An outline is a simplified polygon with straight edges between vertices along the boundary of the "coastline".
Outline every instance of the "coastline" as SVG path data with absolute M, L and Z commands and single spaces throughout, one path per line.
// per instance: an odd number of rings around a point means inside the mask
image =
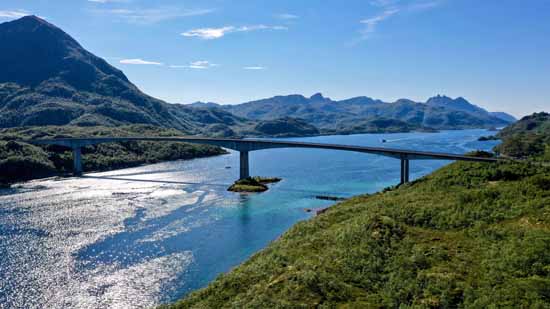
M 189 158 L 185 158 L 162 160 L 146 162 L 128 162 L 124 164 L 118 165 L 114 167 L 109 167 L 97 169 L 89 170 L 85 170 L 86 173 L 106 172 L 120 170 L 122 169 L 140 167 L 158 163 L 180 161 L 187 161 L 197 159 L 204 158 L 227 155 L 229 153 L 225 150 L 220 148 L 222 150 L 218 152 L 220 153 L 215 153 L 197 156 Z M 35 177 L 16 180 L 12 182 L 0 182 L 0 189 L 8 189 L 15 185 L 31 181 L 48 179 L 51 178 L 55 179 L 56 178 L 62 179 L 66 178 L 75 177 L 71 172 L 52 172 L 52 173 L 45 175 L 41 177 Z
M 369 195 L 359 195 L 333 205 L 319 215 L 295 224 L 280 237 L 236 267 L 219 276 L 205 287 L 189 294 L 179 301 L 160 308 L 195 308 L 233 306 L 244 303 L 253 307 L 274 307 L 292 304 L 307 307 L 348 305 L 363 306 L 392 306 L 403 302 L 412 306 L 426 304 L 474 304 L 477 299 L 484 299 L 485 304 L 512 304 L 526 300 L 529 292 L 540 296 L 544 289 L 525 289 L 520 287 L 542 264 L 529 264 L 527 273 L 517 272 L 524 264 L 511 264 L 501 258 L 500 248 L 506 248 L 508 259 L 519 260 L 524 255 L 534 258 L 547 249 L 544 242 L 518 242 L 523 237 L 550 239 L 550 232 L 542 232 L 536 223 L 548 227 L 550 223 L 540 215 L 549 208 L 533 209 L 530 202 L 525 202 L 525 195 L 537 191 L 541 203 L 548 194 L 545 182 L 541 182 L 540 177 L 550 180 L 550 169 L 521 162 L 508 162 L 491 165 L 480 163 L 456 162 L 445 166 L 407 185 L 388 189 Z M 518 210 L 487 205 L 514 203 Z M 495 271 L 502 272 L 502 280 L 492 275 Z M 408 294 L 406 302 L 399 296 L 403 291 Z M 486 231 L 493 231 L 503 237 L 496 238 Z M 527 236 L 517 236 L 517 227 Z M 505 293 L 513 285 L 514 294 Z M 474 293 L 475 297 L 465 297 L 465 293 Z

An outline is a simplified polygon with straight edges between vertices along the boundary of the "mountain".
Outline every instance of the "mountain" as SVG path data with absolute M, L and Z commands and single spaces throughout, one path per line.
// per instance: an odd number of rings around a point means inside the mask
M 227 137 L 244 136 L 265 136 L 272 132 L 273 136 L 294 136 L 337 133 L 400 132 L 426 128 L 446 129 L 503 126 L 510 122 L 511 118 L 504 114 L 492 114 L 460 98 L 455 99 L 439 96 L 430 99 L 424 104 L 405 99 L 389 103 L 363 96 L 339 101 L 335 101 L 318 93 L 308 97 L 297 95 L 280 96 L 236 105 L 218 105 L 214 103 L 170 104 L 147 95 L 140 91 L 122 72 L 86 50 L 73 38 L 57 27 L 36 16 L 27 16 L 17 20 L 0 24 L 0 69 L 0 128 L 27 126 L 60 125 L 85 126 L 116 126 L 132 124 L 152 125 L 167 128 L 174 128 L 190 134 L 198 134 Z
M 462 98 L 452 99 L 445 96 L 437 96 L 429 99 L 424 104 L 407 99 L 402 99 L 389 103 L 363 96 L 339 101 L 334 101 L 318 93 L 308 98 L 301 95 L 275 96 L 271 98 L 248 102 L 236 105 L 224 105 L 219 107 L 236 115 L 255 120 L 269 120 L 286 117 L 300 118 L 318 127 L 324 132 L 334 133 L 343 132 L 368 132 L 379 131 L 380 127 L 373 127 L 373 121 L 382 119 L 386 125 L 389 120 L 405 129 L 431 128 L 440 129 L 457 129 L 477 127 L 483 127 L 504 126 L 512 122 L 513 117 L 503 113 L 494 115 Z
M 0 52 L 0 127 L 37 126 L 43 125 L 114 126 L 129 124 L 145 124 L 177 129 L 190 133 L 204 133 L 213 123 L 232 126 L 246 125 L 248 121 L 222 110 L 199 109 L 179 104 L 170 104 L 146 95 L 130 82 L 123 72 L 110 65 L 104 60 L 87 51 L 75 40 L 62 30 L 40 18 L 33 16 L 27 16 L 17 20 L 0 24 L 0 40 L 2 44 Z

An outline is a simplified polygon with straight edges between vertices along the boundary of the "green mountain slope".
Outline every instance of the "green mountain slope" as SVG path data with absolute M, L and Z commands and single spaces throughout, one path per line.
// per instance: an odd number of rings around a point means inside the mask
M 130 82 L 122 72 L 86 50 L 74 39 L 57 27 L 35 16 L 28 16 L 17 20 L 0 24 L 0 40 L 3 44 L 0 53 L 0 128 L 24 126 L 59 125 L 90 126 L 115 126 L 129 124 L 144 124 L 176 129 L 191 133 L 207 133 L 208 126 L 215 123 L 233 126 L 237 126 L 246 121 L 222 110 L 211 110 L 197 109 L 179 104 L 170 104 L 146 95 Z
M 521 158 L 536 156 L 536 157 L 550 162 L 550 114 L 541 112 L 523 118 L 517 122 L 501 130 L 496 136 L 504 141 L 494 149 L 503 155 L 512 157 Z
M 509 307 L 544 307 L 550 304 L 550 175 L 550 169 L 522 164 L 507 163 L 494 166 L 477 163 L 454 163 L 412 184 L 381 193 L 356 197 L 332 207 L 326 212 L 310 220 L 298 223 L 279 239 L 241 265 L 226 274 L 220 276 L 206 288 L 193 293 L 172 308 L 233 308 L 248 307 L 263 308 L 336 307 L 351 308 L 411 306 L 452 308 L 457 307 L 483 308 L 490 305 Z

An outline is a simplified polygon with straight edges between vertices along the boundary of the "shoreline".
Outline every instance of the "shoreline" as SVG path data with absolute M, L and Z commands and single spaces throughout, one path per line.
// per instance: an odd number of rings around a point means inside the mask
M 185 161 L 189 161 L 197 159 L 209 158 L 219 156 L 227 155 L 230 153 L 226 151 L 224 153 L 202 156 L 198 156 L 193 158 L 183 159 L 167 160 L 163 160 L 156 162 L 144 163 L 130 164 L 126 166 L 109 169 L 101 169 L 95 170 L 85 171 L 86 174 L 93 173 L 111 172 L 114 171 L 140 167 L 157 164 L 169 162 Z M 58 174 L 54 174 L 43 177 L 39 177 L 25 180 L 17 181 L 10 183 L 0 183 L 0 190 L 13 188 L 14 185 L 22 184 L 34 181 L 54 179 L 60 179 L 77 178 L 80 176 L 76 176 L 71 173 L 60 173 Z
M 503 282 L 495 281 L 494 286 L 501 291 L 508 289 L 508 284 L 520 284 L 522 276 L 513 265 L 501 270 L 503 260 L 499 258 L 498 263 L 487 263 L 497 258 L 489 251 L 479 252 L 480 246 L 514 248 L 512 258 L 530 253 L 533 259 L 539 252 L 545 252 L 542 243 L 530 243 L 536 250 L 527 252 L 521 247 L 516 248 L 516 224 L 520 224 L 529 235 L 539 235 L 539 226 L 525 224 L 525 215 L 535 211 L 530 203 L 526 203 L 524 186 L 527 182 L 532 190 L 543 193 L 546 185 L 538 181 L 543 174 L 550 176 L 550 170 L 519 162 L 511 162 L 489 166 L 482 163 L 454 162 L 439 168 L 407 186 L 400 186 L 370 194 L 357 195 L 323 209 L 320 214 L 293 225 L 274 241 L 203 287 L 182 295 L 178 301 L 164 304 L 159 308 L 197 308 L 246 303 L 255 307 L 276 307 L 292 301 L 308 306 L 355 304 L 389 306 L 388 299 L 399 299 L 399 290 L 391 289 L 400 281 L 419 288 L 411 291 L 421 299 L 425 290 L 435 291 L 442 285 L 456 290 L 457 286 L 439 278 L 453 278 L 466 286 L 456 291 L 461 295 L 468 292 L 489 297 L 495 303 L 499 303 L 498 294 L 490 294 L 493 284 L 488 291 L 477 281 L 490 280 L 492 271 L 505 271 L 511 276 Z M 523 212 L 495 207 L 489 209 L 474 206 L 491 197 L 498 201 L 517 200 Z M 500 173 L 497 179 L 491 178 L 490 173 L 478 172 L 488 170 L 509 171 L 509 166 L 524 166 L 525 170 L 517 169 L 517 177 Z M 437 293 L 435 299 L 458 304 L 476 299 L 448 298 L 446 293 Z M 477 226 L 475 222 L 482 222 L 507 237 L 495 238 Z M 479 184 L 476 190 L 487 194 L 468 195 L 476 200 L 463 199 L 472 190 L 469 186 L 468 178 L 474 178 Z M 366 267 L 364 259 L 375 261 L 372 271 L 357 273 L 353 269 Z M 417 257 L 424 267 L 411 267 L 409 256 Z M 391 273 L 396 282 L 387 282 L 386 273 Z M 544 267 L 543 262 L 529 267 L 535 270 Z M 340 296 L 333 298 L 325 291 L 335 291 Z M 471 209 L 464 218 L 463 208 L 469 205 Z M 479 276 L 479 270 L 488 267 L 492 270 L 480 272 L 487 275 Z M 442 199 L 450 200 L 451 204 L 440 205 Z M 435 275 L 417 278 L 428 271 Z M 498 221 L 495 214 L 508 214 Z M 423 220 L 410 220 L 411 213 Z M 367 295 L 386 296 L 368 299 Z M 508 190 L 514 190 L 517 194 L 507 195 Z M 495 181 L 502 183 L 499 187 L 494 186 Z M 260 297 L 268 291 L 270 297 Z M 448 185 L 455 189 L 449 194 Z M 537 209 L 537 214 L 543 213 L 544 209 Z M 468 250 L 456 250 L 457 246 Z M 334 259 L 345 262 L 333 263 Z M 490 194 L 496 190 L 501 194 Z M 288 291 L 289 284 L 294 288 Z M 355 293 L 350 294 L 350 287 Z M 362 253 L 357 255 L 348 252 Z

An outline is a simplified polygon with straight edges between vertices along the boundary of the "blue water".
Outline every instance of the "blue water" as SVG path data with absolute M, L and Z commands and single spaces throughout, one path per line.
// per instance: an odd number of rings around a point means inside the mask
M 196 289 L 204 286 L 218 275 L 231 269 L 278 237 L 296 222 L 310 218 L 313 214 L 304 210 L 329 206 L 334 202 L 315 199 L 316 194 L 343 197 L 374 192 L 398 183 L 400 176 L 400 162 L 395 159 L 374 155 L 337 151 L 306 149 L 270 149 L 250 153 L 251 175 L 282 177 L 283 181 L 274 185 L 265 193 L 249 195 L 227 192 L 226 188 L 238 177 L 238 154 L 233 152 L 227 155 L 197 160 L 170 162 L 104 173 L 89 174 L 84 178 L 51 179 L 30 182 L 20 185 L 14 190 L 0 192 L 0 307 L 31 308 L 85 307 L 89 308 L 128 307 L 148 307 L 175 300 Z M 398 148 L 455 153 L 463 153 L 473 150 L 490 150 L 497 142 L 478 142 L 477 137 L 492 134 L 483 129 L 432 133 L 374 134 L 296 138 L 290 140 Z M 418 178 L 450 162 L 423 160 L 411 162 L 411 179 Z

